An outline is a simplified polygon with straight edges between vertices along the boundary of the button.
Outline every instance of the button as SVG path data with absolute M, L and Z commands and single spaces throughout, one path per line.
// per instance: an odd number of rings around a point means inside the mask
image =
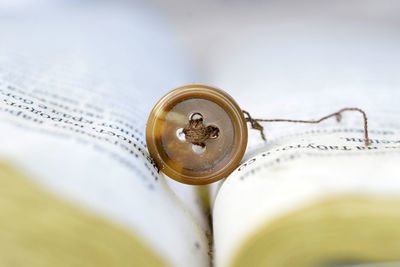
M 183 183 L 197 185 L 208 184 L 227 177 L 240 163 L 247 145 L 247 125 L 242 111 L 233 99 L 225 92 L 212 87 L 201 85 L 188 85 L 173 90 L 160 99 L 153 109 L 149 117 L 146 128 L 146 140 L 149 152 L 159 169 L 171 178 Z

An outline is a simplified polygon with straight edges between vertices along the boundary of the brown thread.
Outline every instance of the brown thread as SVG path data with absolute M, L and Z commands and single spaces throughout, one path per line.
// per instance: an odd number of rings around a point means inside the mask
M 366 113 L 361 109 L 352 107 L 354 108 L 344 108 L 338 111 L 323 117 L 317 120 L 302 120 L 280 119 L 253 119 L 247 111 L 243 110 L 241 111 L 248 117 L 245 117 L 246 122 L 248 122 L 251 124 L 251 128 L 260 131 L 261 136 L 264 141 L 266 141 L 266 139 L 263 130 L 264 130 L 263 126 L 260 125 L 259 122 L 282 122 L 303 123 L 307 123 L 316 124 L 321 122 L 331 117 L 335 117 L 339 123 L 342 117 L 341 113 L 345 111 L 356 111 L 360 112 L 363 116 L 364 123 L 364 127 L 365 145 L 368 146 L 370 145 L 370 140 L 368 134 L 368 126 Z
M 197 113 L 196 113 L 191 116 L 189 123 L 182 131 L 185 135 L 185 137 L 186 141 L 191 143 L 195 145 L 198 145 L 202 147 L 205 147 L 205 141 L 209 139 L 212 139 L 218 137 L 219 131 L 220 130 L 216 127 L 211 125 L 206 127 L 204 126 L 203 121 L 201 114 Z M 199 118 L 195 119 L 193 115 L 199 115 Z
M 348 111 L 356 111 L 360 112 L 363 116 L 364 123 L 364 127 L 365 145 L 368 146 L 370 145 L 370 140 L 368 134 L 368 125 L 366 113 L 362 109 L 356 108 L 343 108 L 343 109 L 323 117 L 317 120 L 303 120 L 281 119 L 256 119 L 252 118 L 249 112 L 242 110 L 245 116 L 245 121 L 250 123 L 252 129 L 260 131 L 261 136 L 264 141 L 266 141 L 264 131 L 264 127 L 258 122 L 283 122 L 300 123 L 304 123 L 317 124 L 327 119 L 332 117 L 336 117 L 337 122 L 340 122 L 342 117 L 341 113 Z M 217 127 L 211 125 L 206 127 L 204 126 L 203 119 L 200 113 L 194 113 L 191 117 L 187 126 L 186 125 L 182 132 L 186 135 L 185 136 L 186 141 L 198 146 L 205 147 L 205 141 L 218 137 L 219 131 Z M 194 119 L 197 114 L 199 118 Z

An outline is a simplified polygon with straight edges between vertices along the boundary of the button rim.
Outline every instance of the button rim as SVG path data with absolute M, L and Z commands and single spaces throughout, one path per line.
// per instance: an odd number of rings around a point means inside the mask
M 146 141 L 149 152 L 157 167 L 165 174 L 169 177 L 179 182 L 194 185 L 202 185 L 211 183 L 227 177 L 231 173 L 237 168 L 245 152 L 247 146 L 248 136 L 247 124 L 242 111 L 238 105 L 230 95 L 223 91 L 217 88 L 205 85 L 193 84 L 179 87 L 172 90 L 162 97 L 153 108 L 149 116 L 146 127 Z M 195 176 L 182 173 L 173 168 L 163 159 L 159 150 L 161 138 L 154 138 L 154 136 L 160 136 L 155 133 L 158 124 L 169 110 L 176 104 L 185 100 L 195 98 L 199 98 L 209 100 L 221 106 L 228 114 L 232 119 L 232 124 L 235 130 L 235 134 L 234 143 L 237 143 L 238 149 L 236 149 L 227 163 L 227 167 L 218 170 L 208 175 Z M 219 102 L 215 101 L 216 95 L 218 98 Z M 233 121 L 237 118 L 237 124 Z

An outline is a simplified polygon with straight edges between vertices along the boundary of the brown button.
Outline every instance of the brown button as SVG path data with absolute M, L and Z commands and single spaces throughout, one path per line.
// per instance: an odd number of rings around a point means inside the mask
M 241 110 L 234 100 L 227 93 L 212 87 L 201 85 L 188 85 L 173 90 L 160 99 L 153 109 L 148 120 L 146 130 L 146 141 L 151 156 L 160 170 L 170 177 L 182 183 L 199 185 L 213 182 L 226 177 L 237 167 L 241 160 L 245 151 L 247 143 L 247 128 L 245 119 Z

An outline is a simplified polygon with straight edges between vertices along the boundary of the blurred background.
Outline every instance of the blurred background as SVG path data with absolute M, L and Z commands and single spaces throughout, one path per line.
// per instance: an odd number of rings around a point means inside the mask
M 292 111 L 294 103 L 301 110 L 308 106 L 308 102 L 304 105 L 291 100 L 290 94 L 296 96 L 296 92 L 323 92 L 324 99 L 316 99 L 316 105 L 324 106 L 328 102 L 340 105 L 357 104 L 356 96 L 361 98 L 360 102 L 370 106 L 380 101 L 387 101 L 387 95 L 379 92 L 388 88 L 392 91 L 396 91 L 400 84 L 398 72 L 400 68 L 400 2 L 395 0 L 365 1 L 356 0 L 320 1 L 311 0 L 299 1 L 263 1 L 259 0 L 245 1 L 210 0 L 204 1 L 184 0 L 118 1 L 50 1 L 16 0 L 0 2 L 2 18 L 14 13 L 30 16 L 35 15 L 39 16 L 43 9 L 51 7 L 75 6 L 90 16 L 92 9 L 101 6 L 123 6 L 127 9 L 135 10 L 131 16 L 143 15 L 143 30 L 158 28 L 158 33 L 178 51 L 169 59 L 171 66 L 182 64 L 181 59 L 186 62 L 185 71 L 190 70 L 190 75 L 186 73 L 184 78 L 171 84 L 164 81 L 163 93 L 183 83 L 196 82 L 210 84 L 231 92 L 242 106 L 264 107 L 263 112 L 254 108 L 255 113 L 261 115 L 268 114 L 275 115 L 276 106 L 267 107 L 264 103 L 279 102 L 280 115 L 284 115 L 288 105 Z M 373 104 L 370 97 L 372 92 L 375 100 Z M 368 97 L 359 96 L 363 91 Z M 348 91 L 357 91 L 356 95 Z
M 157 100 L 168 91 L 183 84 L 198 83 L 211 85 L 229 92 L 243 109 L 250 111 L 254 117 L 314 118 L 346 106 L 355 106 L 365 109 L 371 118 L 371 127 L 398 126 L 398 101 L 400 97 L 400 2 L 393 0 L 348 0 L 326 1 L 307 0 L 301 1 L 263 1 L 259 0 L 243 1 L 212 0 L 200 1 L 189 0 L 111 1 L 79 1 L 16 0 L 0 2 L 0 31 L 3 37 L 0 43 L 0 53 L 7 53 L 5 48 L 23 46 L 19 51 L 27 49 L 25 43 L 48 43 L 57 42 L 65 46 L 61 53 L 70 58 L 69 52 L 79 52 L 77 61 L 85 62 L 88 71 L 93 79 L 107 90 L 111 88 L 125 99 L 134 100 L 142 97 L 149 100 L 137 103 L 148 114 Z M 109 68 L 107 80 L 95 70 L 101 64 Z M 269 130 L 271 138 L 282 134 L 281 129 L 272 125 Z M 258 135 L 249 139 L 260 145 Z M 43 54 L 49 54 L 49 47 L 45 47 Z M 19 24 L 18 31 L 12 27 Z
M 232 90 L 241 106 L 261 115 L 283 115 L 287 112 L 292 114 L 293 110 L 310 109 L 311 99 L 314 107 L 324 106 L 363 105 L 367 108 L 376 105 L 387 113 L 395 103 L 389 101 L 388 91 L 392 93 L 398 98 L 400 59 L 400 3 L 396 1 L 309 1 L 256 1 L 156 1 L 155 5 L 167 18 L 177 33 L 177 37 L 186 49 L 198 70 L 200 82 L 204 80 L 226 90 Z

